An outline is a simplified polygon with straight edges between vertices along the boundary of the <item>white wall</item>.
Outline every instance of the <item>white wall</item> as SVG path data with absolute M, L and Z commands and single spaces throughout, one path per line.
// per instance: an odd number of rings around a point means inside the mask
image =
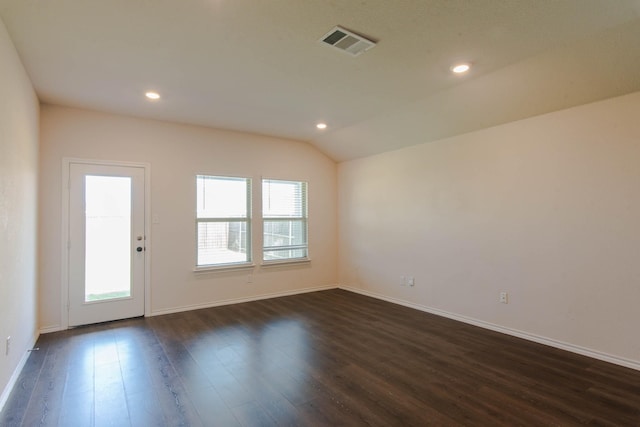
M 0 19 L 0 345 L 0 408 L 6 395 L 7 386 L 37 335 L 37 276 L 36 272 L 37 258 L 37 183 L 38 161 L 38 123 L 39 105 L 31 84 L 6 30 L 4 24 Z M 12 336 L 9 356 L 5 351 L 5 341 L 8 336 Z
M 337 282 L 337 201 L 336 164 L 309 144 L 242 133 L 119 116 L 54 106 L 42 105 L 41 110 L 41 202 L 40 305 L 41 327 L 49 331 L 61 326 L 61 254 L 61 181 L 62 159 L 66 157 L 151 163 L 151 211 L 161 221 L 151 227 L 151 312 L 156 313 L 275 293 L 282 293 L 324 286 L 334 286 Z M 247 271 L 204 273 L 194 273 L 195 257 L 195 174 L 249 176 L 258 185 L 262 177 L 305 180 L 309 182 L 309 240 L 311 261 L 309 265 L 256 268 L 253 272 L 253 284 L 247 284 Z M 256 227 L 253 233 L 259 233 L 262 228 Z M 254 242 L 260 242 L 258 234 Z
M 548 339 L 576 349 L 598 352 L 628 366 L 640 366 L 640 92 L 463 135 L 338 165 L 339 194 L 339 280 L 342 285 L 425 308 Z M 416 287 L 400 286 L 400 275 L 415 276 Z M 499 291 L 509 291 L 509 304 L 498 303 Z

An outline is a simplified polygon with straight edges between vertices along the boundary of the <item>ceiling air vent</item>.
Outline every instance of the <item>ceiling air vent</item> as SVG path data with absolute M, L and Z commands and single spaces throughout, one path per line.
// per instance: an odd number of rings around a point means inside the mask
M 357 56 L 375 46 L 375 42 L 353 33 L 343 28 L 337 26 L 324 35 L 319 41 L 324 43 L 339 50 L 347 53 L 353 56 Z

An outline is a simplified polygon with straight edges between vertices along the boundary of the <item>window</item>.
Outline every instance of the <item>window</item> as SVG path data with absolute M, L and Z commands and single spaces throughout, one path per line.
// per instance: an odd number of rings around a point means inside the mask
M 307 183 L 298 181 L 269 180 L 265 178 L 262 185 L 263 213 L 263 228 L 264 232 L 263 247 L 263 261 L 270 261 L 300 259 L 306 259 L 308 255 L 307 228 Z
M 251 226 L 250 222 L 251 210 L 251 180 L 247 178 L 226 177 L 198 175 L 196 179 L 197 195 L 197 216 L 196 220 L 197 234 L 197 267 L 213 266 L 251 262 Z

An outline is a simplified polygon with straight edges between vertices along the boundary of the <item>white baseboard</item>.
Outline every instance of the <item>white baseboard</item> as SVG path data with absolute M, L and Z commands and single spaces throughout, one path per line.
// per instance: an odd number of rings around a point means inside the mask
M 25 365 L 30 354 L 30 351 L 25 351 L 8 382 L 5 387 L 0 396 L 0 412 L 2 411 L 8 399 L 10 394 L 14 387 L 19 377 L 22 370 Z M 32 349 L 35 345 L 39 337 L 39 333 L 35 333 L 37 334 L 32 338 L 32 341 L 28 347 L 28 349 Z
M 188 311 L 226 305 L 255 301 L 265 299 L 294 295 L 338 288 L 338 285 L 328 285 L 326 286 L 322 286 L 306 288 L 289 291 L 272 293 L 242 298 L 229 299 L 205 303 L 182 306 L 152 311 L 144 316 L 148 317 L 156 316 Z M 39 332 L 43 334 L 51 333 L 65 330 L 69 328 L 64 328 L 59 325 L 51 325 L 53 326 L 42 327 Z
M 68 328 L 63 328 L 59 325 L 55 325 L 53 326 L 49 326 L 40 328 L 40 334 L 45 334 L 62 331 L 67 329 Z
M 322 286 L 298 289 L 290 291 L 278 292 L 258 295 L 249 297 L 228 299 L 199 304 L 175 307 L 153 311 L 147 316 L 155 316 L 181 312 L 221 306 L 248 302 L 266 299 L 293 295 L 332 289 L 336 289 L 338 285 L 325 285 L 327 286 Z
M 595 350 L 537 335 L 464 316 L 438 309 L 387 296 L 366 290 L 347 286 L 339 285 L 339 289 L 341 289 L 371 297 L 404 306 L 443 317 L 513 336 L 578 354 L 640 371 L 640 361 L 636 361 L 612 355 Z

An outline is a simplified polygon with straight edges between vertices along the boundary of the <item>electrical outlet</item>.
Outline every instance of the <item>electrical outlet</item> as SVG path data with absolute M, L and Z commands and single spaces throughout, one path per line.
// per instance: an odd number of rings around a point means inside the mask
M 407 282 L 406 284 L 406 277 L 404 276 L 400 276 L 400 286 L 406 286 Z
M 508 293 L 506 292 L 500 292 L 499 297 L 499 302 L 501 303 L 508 304 Z
M 249 274 L 247 277 L 247 284 L 252 284 L 253 282 L 253 278 L 252 274 Z
M 6 349 L 5 354 L 8 355 L 9 355 L 10 349 L 11 336 L 8 336 L 6 339 Z
M 408 279 L 408 286 L 413 287 L 415 286 L 415 278 L 412 276 L 411 275 Z

